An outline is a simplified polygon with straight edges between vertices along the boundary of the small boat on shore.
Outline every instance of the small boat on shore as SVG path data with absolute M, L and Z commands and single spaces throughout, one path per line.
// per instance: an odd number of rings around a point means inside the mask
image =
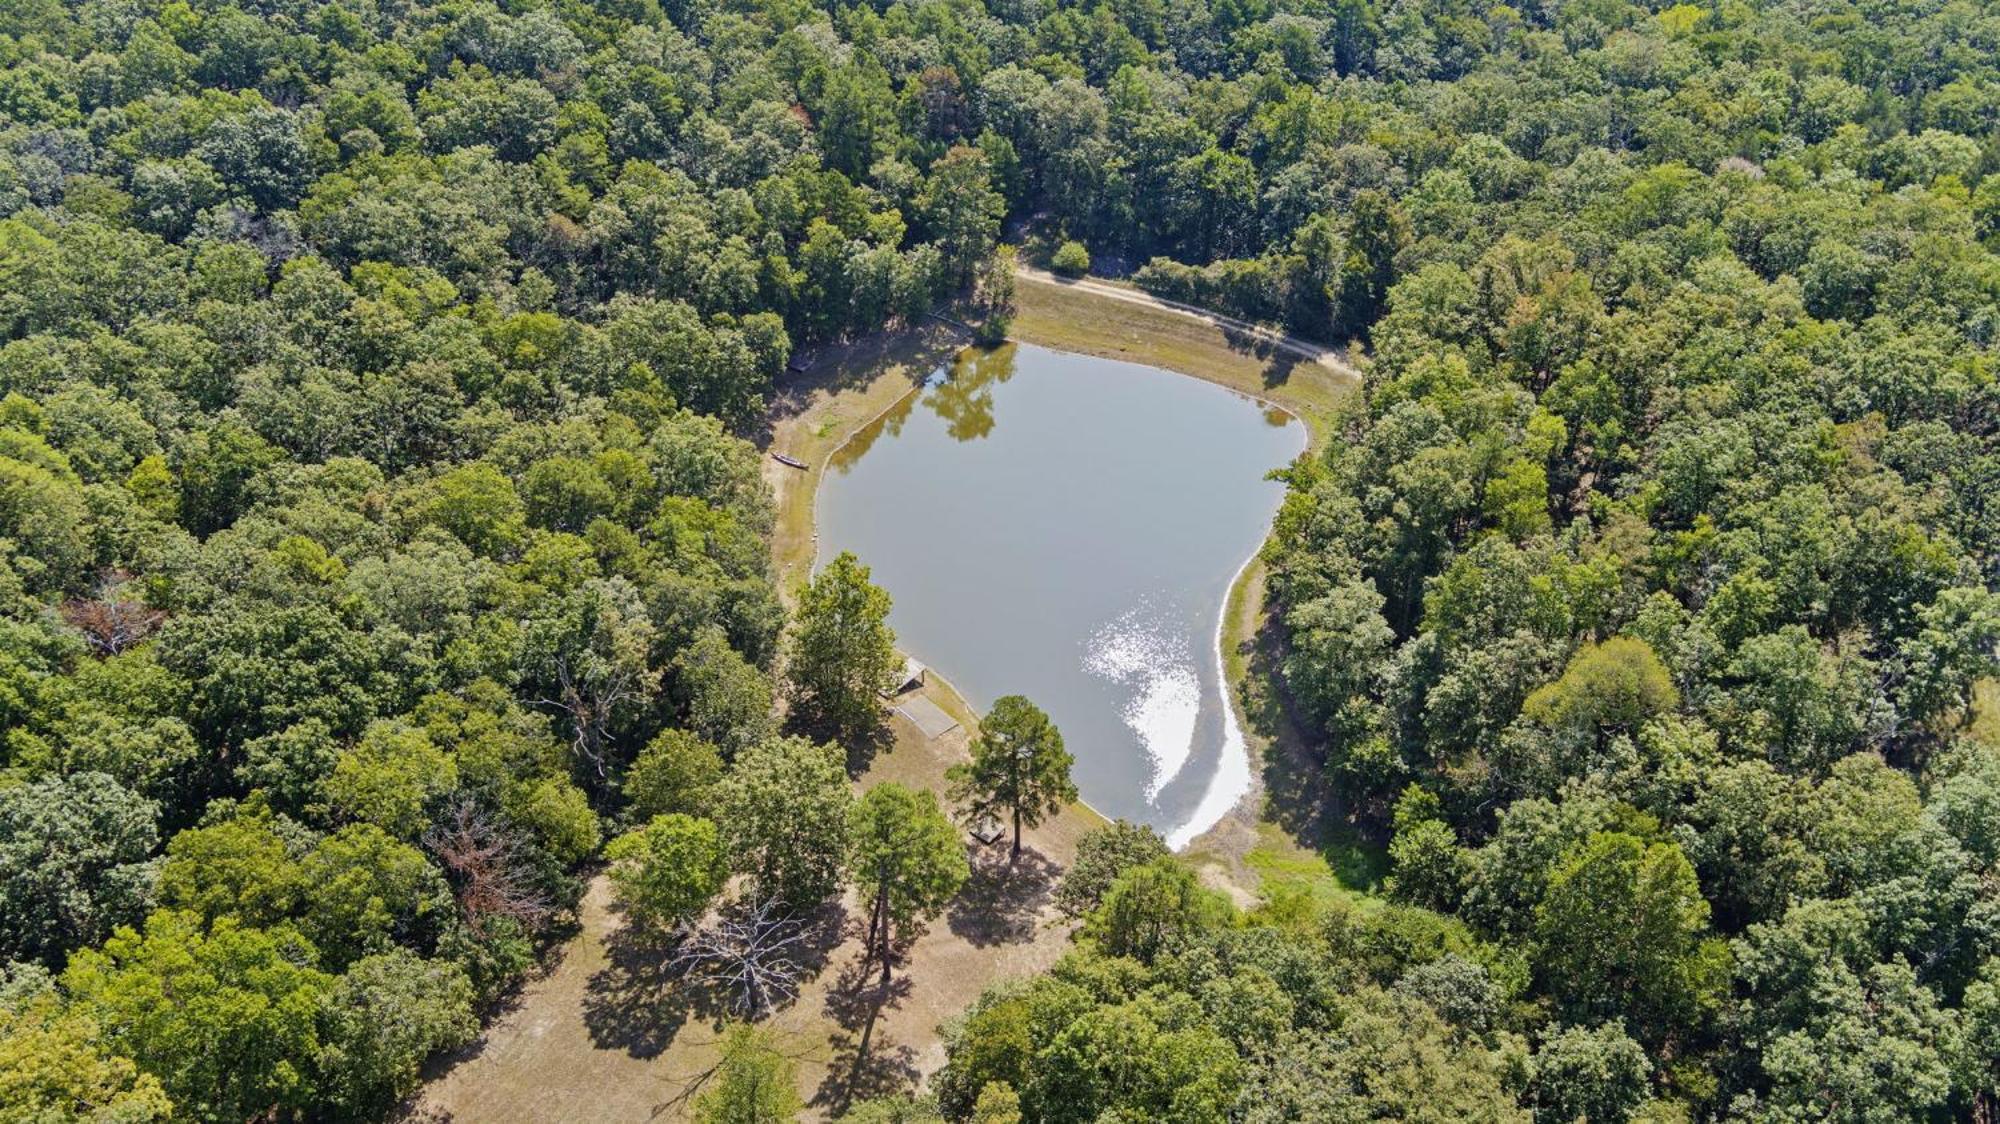
M 809 466 L 804 462 L 784 454 L 775 452 L 771 454 L 773 459 L 784 465 L 801 470 L 809 470 Z

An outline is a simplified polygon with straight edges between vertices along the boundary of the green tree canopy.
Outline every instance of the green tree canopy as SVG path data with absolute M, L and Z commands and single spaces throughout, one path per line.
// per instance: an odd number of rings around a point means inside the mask
M 322 1014 L 321 1095 L 354 1117 L 382 1111 L 418 1088 L 422 1062 L 438 1051 L 454 1049 L 471 1041 L 478 1032 L 472 985 L 462 969 L 449 962 L 424 959 L 406 949 L 397 948 L 356 960 L 333 985 Z
M 1551 874 L 1547 892 L 1537 910 L 1538 974 L 1566 1011 L 1578 1018 L 1624 1016 L 1653 1039 L 1694 1030 L 1717 1009 L 1729 968 L 1728 950 L 1718 941 L 1703 938 L 1709 912 L 1692 867 L 1676 844 L 1646 841 L 1624 833 L 1604 832 L 1571 849 Z
M 157 806 L 99 773 L 84 773 L 0 789 L 0 954 L 10 959 L 58 962 L 65 950 L 104 938 L 115 925 L 138 920 L 150 900 L 155 870 L 147 860 L 157 840 Z
M 785 665 L 788 693 L 796 716 L 811 728 L 854 738 L 871 734 L 883 720 L 879 692 L 887 688 L 900 665 L 894 649 L 894 635 L 886 623 L 891 603 L 886 592 L 869 582 L 869 569 L 845 551 L 828 563 L 801 593 L 790 636 Z
M 713 821 L 678 813 L 656 815 L 642 827 L 612 840 L 604 854 L 612 864 L 609 874 L 618 900 L 635 926 L 651 932 L 670 932 L 686 926 L 711 904 L 722 889 L 728 870 L 728 857 Z
M 623 791 L 633 816 L 641 820 L 668 813 L 696 814 L 705 811 L 723 771 L 722 757 L 715 746 L 686 731 L 670 729 L 662 731 L 638 754 L 624 780 Z
M 1071 916 L 1082 916 L 1094 910 L 1117 879 L 1131 868 L 1169 856 L 1170 852 L 1160 834 L 1150 826 L 1120 819 L 1087 833 L 1078 841 L 1076 854 L 1066 871 L 1055 895 L 1056 904 Z
M 942 909 L 965 883 L 970 871 L 959 832 L 941 810 L 933 792 L 912 790 L 891 781 L 871 787 L 854 805 L 850 814 L 848 872 L 870 906 L 869 938 L 864 947 L 880 950 L 885 985 L 889 978 L 892 960 L 892 929 L 906 929 Z
M 25 970 L 17 969 L 14 978 L 0 985 L 6 993 L 0 1000 L 0 1118 L 15 1120 L 112 1120 L 142 1124 L 171 1119 L 174 1107 L 158 1080 L 127 1058 L 106 1052 L 101 1029 L 86 1013 L 65 1006 L 44 975 L 39 981 L 24 980 Z
M 794 1085 L 793 1067 L 790 1061 L 773 1046 L 765 1032 L 747 1024 L 734 1024 L 725 1032 L 722 1042 L 722 1057 L 712 1084 L 697 1100 L 694 1111 L 703 1124 L 776 1124 L 794 1119 L 802 1107 Z
M 1174 858 L 1164 858 L 1131 868 L 1115 880 L 1085 927 L 1084 934 L 1093 938 L 1110 955 L 1127 956 L 1149 963 L 1198 936 L 1228 922 L 1234 912 L 1226 899 L 1201 885 L 1196 874 Z
M 950 778 L 952 799 L 966 805 L 968 813 L 976 818 L 1003 811 L 1011 816 L 1013 832 L 1011 858 L 1018 860 L 1022 845 L 1022 829 L 1036 825 L 1078 797 L 1070 772 L 1074 762 L 1050 717 L 1023 696 L 1011 695 L 1000 698 L 980 723 L 979 733 L 972 746 L 970 762 L 952 767 Z
M 795 908 L 807 908 L 827 898 L 838 888 L 847 846 L 852 795 L 838 748 L 797 737 L 770 739 L 744 751 L 718 787 L 715 798 L 716 817 L 733 868 L 752 876 L 758 896 L 778 899 Z
M 286 927 L 268 931 L 244 927 L 231 918 L 218 919 L 205 933 L 194 914 L 165 910 L 148 917 L 142 932 L 122 927 L 100 948 L 77 952 L 60 979 L 77 1010 L 103 1027 L 106 1044 L 158 1078 L 180 1112 L 198 1120 L 244 1120 L 268 1111 L 300 1109 L 313 1101 L 316 1062 L 321 1046 L 318 1019 L 334 979 L 314 967 L 317 955 L 311 944 Z

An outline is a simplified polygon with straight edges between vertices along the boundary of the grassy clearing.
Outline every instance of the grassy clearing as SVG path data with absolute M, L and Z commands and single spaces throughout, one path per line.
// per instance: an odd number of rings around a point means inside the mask
M 1020 276 L 1017 286 L 1017 313 L 1012 333 L 1016 339 L 1052 348 L 1148 364 L 1197 377 L 1282 406 L 1307 424 L 1315 448 L 1326 437 L 1336 408 L 1355 387 L 1354 379 L 1326 366 L 1285 353 L 1263 340 L 1164 308 L 1115 299 L 1072 286 Z
M 1352 887 L 1325 855 L 1297 846 L 1296 841 L 1269 822 L 1259 825 L 1259 843 L 1245 855 L 1246 865 L 1259 876 L 1263 893 L 1274 900 L 1295 895 L 1322 906 L 1353 895 L 1357 887 Z
M 2000 746 L 2000 680 L 1987 679 L 1975 684 L 1968 733 L 1973 737 L 1992 745 Z
M 1382 852 L 1354 842 L 1333 842 L 1313 851 L 1273 822 L 1267 821 L 1257 824 L 1257 843 L 1244 855 L 1243 864 L 1257 879 L 1261 904 L 1281 916 L 1316 918 L 1337 903 L 1370 899 L 1379 891 L 1387 866 Z

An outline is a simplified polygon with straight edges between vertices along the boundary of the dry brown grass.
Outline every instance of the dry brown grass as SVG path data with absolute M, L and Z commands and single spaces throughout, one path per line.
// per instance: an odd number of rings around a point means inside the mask
M 903 950 L 886 993 L 879 985 L 879 967 L 862 962 L 863 906 L 851 896 L 816 918 L 816 973 L 794 1002 L 767 1021 L 797 1068 L 799 1091 L 813 1120 L 834 1116 L 854 1099 L 914 1089 L 945 1061 L 939 1026 L 965 1009 L 992 982 L 1031 975 L 1049 966 L 1068 947 L 1070 924 L 1051 905 L 1051 894 L 1081 835 L 1102 820 L 1079 804 L 1030 832 L 1020 866 L 1009 869 L 1006 844 L 974 848 L 975 877 L 944 913 Z M 718 1057 L 722 1017 L 717 1005 L 670 976 L 664 951 L 629 940 L 604 878 L 593 881 L 581 912 L 581 931 L 469 1050 L 445 1063 L 409 1111 L 409 1119 L 440 1121 L 608 1121 L 684 1119 Z M 895 718 L 893 744 L 874 757 L 857 790 L 888 780 L 940 790 L 948 767 L 967 751 L 963 729 L 929 742 L 906 721 Z

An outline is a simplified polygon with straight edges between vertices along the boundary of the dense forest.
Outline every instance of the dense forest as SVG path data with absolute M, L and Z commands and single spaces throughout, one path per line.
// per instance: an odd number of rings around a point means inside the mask
M 819 141 L 796 91 L 834 81 L 836 45 L 784 18 L 717 14 L 700 44 L 653 5 L 498 10 L 489 5 L 29 3 L 0 9 L 0 713 L 0 963 L 0 1120 L 374 1118 L 411 1089 L 428 1054 L 469 1041 L 487 1004 L 518 981 L 570 915 L 603 840 L 622 869 L 659 850 L 682 880 L 636 896 L 672 916 L 712 898 L 732 867 L 799 901 L 823 894 L 830 871 L 787 841 L 813 794 L 836 822 L 848 812 L 838 750 L 772 731 L 773 667 L 785 622 L 767 550 L 772 511 L 747 434 L 794 346 L 879 328 L 959 291 L 990 258 L 1003 207 L 979 150 L 937 142 L 871 180 Z M 868 665 L 851 647 L 792 660 L 802 714 Z
M 1268 555 L 1281 691 L 1316 738 L 1347 815 L 1389 849 L 1381 891 L 1232 907 L 1138 828 L 1092 836 L 1061 891 L 1080 923 L 1076 950 L 1046 975 L 997 987 L 947 1030 L 948 1062 L 923 1098 L 858 1105 L 876 1121 L 1992 1120 L 2000 1102 L 2000 508 L 2000 12 L 1977 2 L 1471 5 L 1455 0 L 901 0 L 885 5 L 780 0 L 10 0 L 0 10 L 0 1121 L 377 1119 L 414 1088 L 426 1057 L 463 1044 L 573 916 L 586 872 L 604 860 L 634 922 L 678 934 L 735 881 L 753 905 L 814 903 L 852 881 L 876 902 L 870 942 L 933 911 L 966 877 L 953 831 L 929 792 L 849 792 L 843 761 L 891 664 L 885 599 L 851 559 L 831 565 L 788 620 L 769 562 L 772 513 L 752 441 L 791 356 L 965 300 L 1004 332 L 1006 217 L 1150 289 L 1366 351 L 1369 376 L 1322 453 L 1295 466 Z M 772 1119 L 788 1111 L 749 1040 L 700 1109 L 718 1120 Z M 1052 807 L 1068 781 L 1010 795 L 972 768 L 953 799 Z M 1059 739 L 1023 700 L 988 738 Z

